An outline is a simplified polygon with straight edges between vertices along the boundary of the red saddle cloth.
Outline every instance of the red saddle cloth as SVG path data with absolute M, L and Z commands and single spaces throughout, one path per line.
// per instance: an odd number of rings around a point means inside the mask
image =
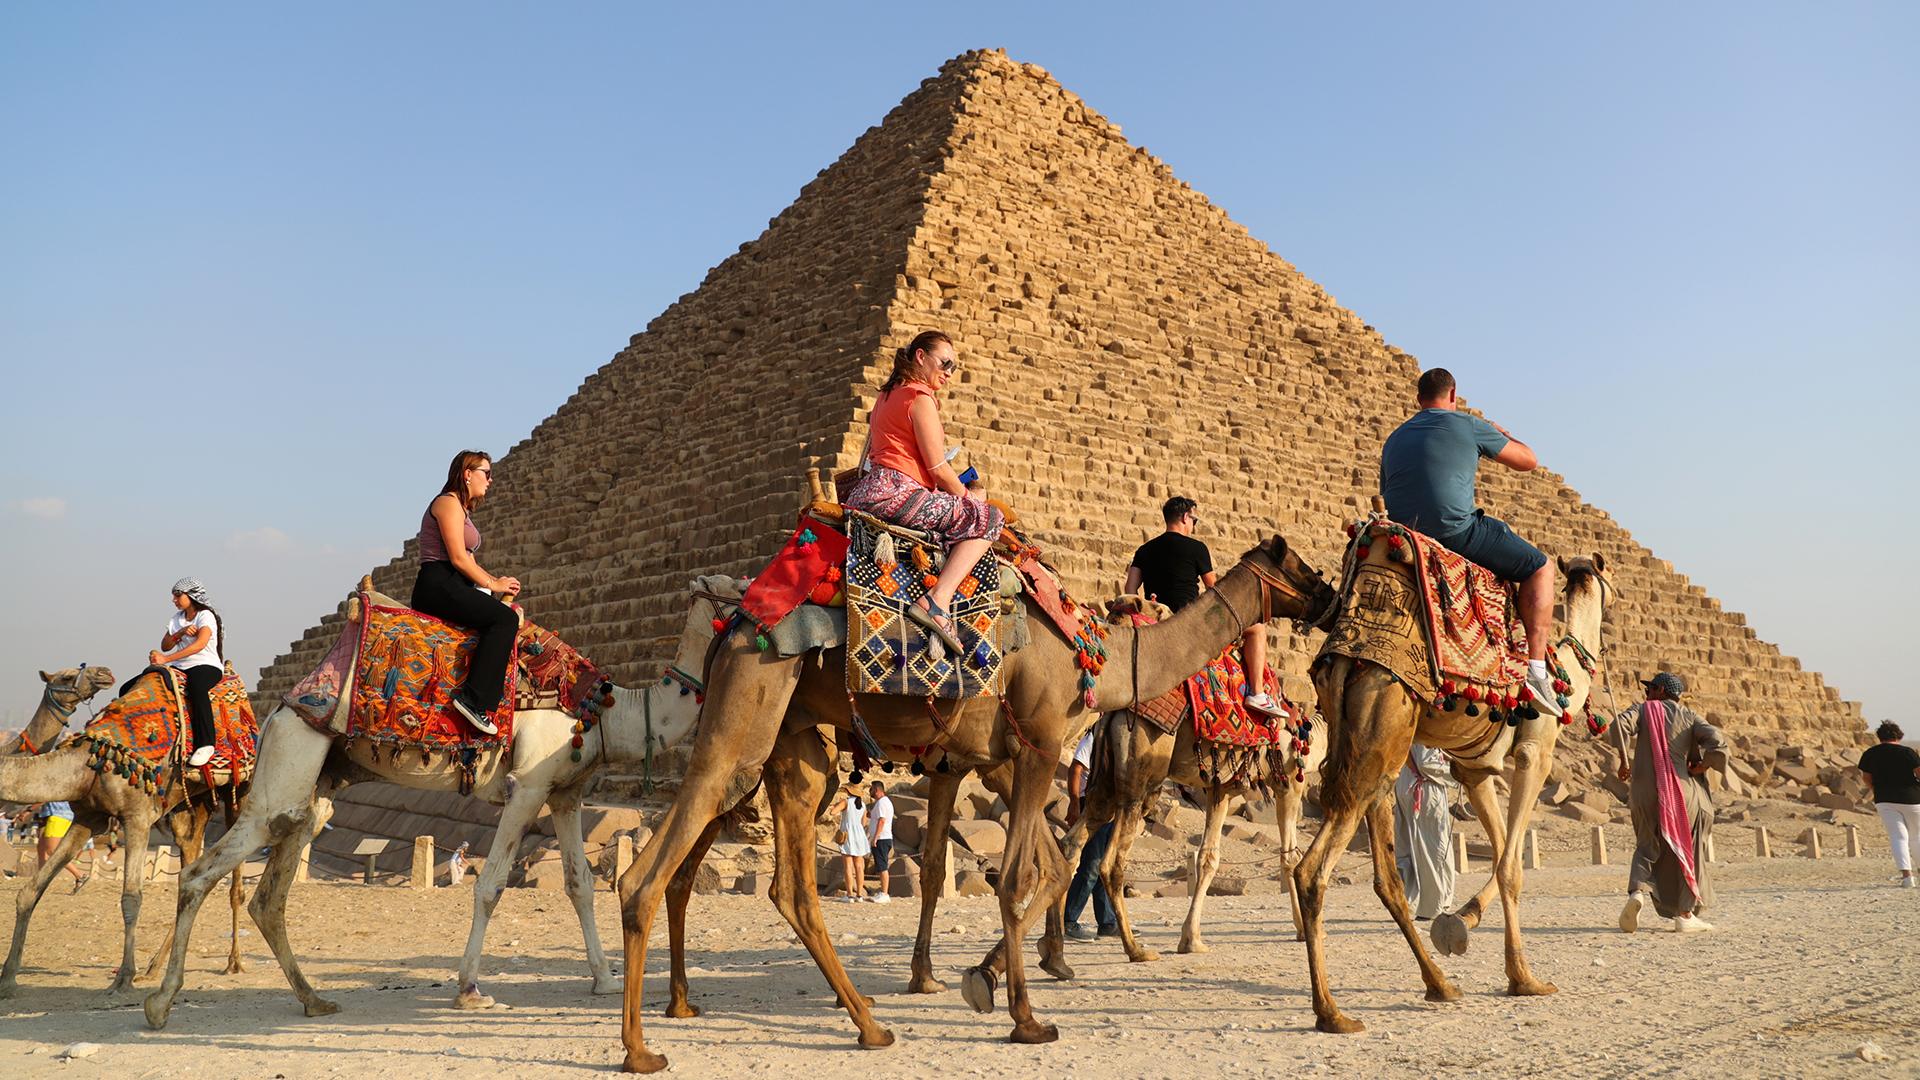
M 1192 711 L 1196 735 L 1200 740 L 1235 746 L 1261 746 L 1278 745 L 1293 738 L 1282 725 L 1246 709 L 1244 704 L 1246 679 L 1240 657 L 1240 647 L 1236 642 L 1185 682 L 1185 689 Z M 1266 678 L 1270 685 L 1276 683 L 1270 669 Z
M 1419 583 L 1434 670 L 1438 681 L 1506 690 L 1524 681 L 1528 651 L 1524 629 L 1518 621 L 1514 588 L 1487 569 L 1465 559 L 1429 537 L 1396 524 L 1383 536 L 1376 531 L 1376 542 L 1386 541 L 1391 550 L 1396 532 L 1411 555 Z
M 89 749 L 88 765 L 97 772 L 116 774 L 151 794 L 164 794 L 179 772 L 178 766 L 193 745 L 185 705 L 185 675 L 173 667 L 149 668 L 134 680 L 128 692 L 107 705 L 73 741 Z M 243 681 L 229 672 L 209 692 L 216 729 L 216 753 L 205 769 L 241 780 L 250 773 L 255 755 L 258 728 Z
M 491 749 L 511 744 L 513 713 L 513 665 L 508 665 L 499 705 L 488 715 L 499 732 L 489 736 L 470 726 L 450 705 L 453 694 L 463 686 L 478 635 L 412 609 L 366 604 L 351 684 L 347 737 L 450 752 L 462 748 Z
M 789 538 L 765 569 L 755 576 L 741 599 L 741 609 L 763 632 L 775 626 L 802 603 L 828 604 L 840 590 L 850 540 L 844 532 L 803 513 Z

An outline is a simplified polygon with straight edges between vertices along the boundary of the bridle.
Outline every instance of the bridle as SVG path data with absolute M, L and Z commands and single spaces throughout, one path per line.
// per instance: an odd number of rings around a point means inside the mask
M 70 684 L 58 685 L 49 681 L 43 691 L 42 706 L 55 714 L 60 720 L 59 732 L 64 732 L 77 708 L 88 703 L 89 717 L 93 715 L 89 702 L 90 695 L 85 695 L 81 687 L 82 679 L 89 666 L 83 663 L 77 668 Z M 33 745 L 24 729 L 20 735 L 22 749 L 31 755 L 39 755 L 43 750 Z M 62 703 L 56 695 L 56 691 L 70 693 L 74 699 L 69 703 Z

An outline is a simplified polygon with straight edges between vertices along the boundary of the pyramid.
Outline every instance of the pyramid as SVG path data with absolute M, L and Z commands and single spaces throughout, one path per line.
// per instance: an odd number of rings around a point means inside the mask
M 1336 568 L 1344 526 L 1373 495 L 1380 444 L 1405 414 L 1419 366 L 1039 68 L 984 50 L 952 59 L 802 190 L 795 202 L 638 334 L 526 439 L 497 461 L 495 489 L 478 515 L 490 566 L 523 579 L 529 611 L 631 684 L 658 675 L 684 618 L 684 586 L 698 572 L 755 573 L 791 529 L 805 467 L 851 468 L 893 350 L 924 327 L 953 334 L 962 364 L 941 408 L 949 433 L 1048 548 L 1076 594 L 1115 593 L 1136 545 L 1160 530 L 1159 504 L 1174 493 L 1199 500 L 1205 538 L 1222 564 L 1277 529 L 1319 567 Z M 1621 707 L 1638 697 L 1634 678 L 1669 668 L 1688 677 L 1696 706 L 1754 738 L 1835 747 L 1861 741 L 1862 711 L 1755 632 L 1549 471 L 1481 470 L 1481 503 L 1553 555 L 1603 553 L 1620 589 L 1605 632 L 1608 664 Z M 261 673 L 262 706 L 315 666 L 339 629 L 334 612 Z M 1276 656 L 1290 697 L 1310 697 L 1306 669 L 1318 640 L 1282 630 Z M 405 597 L 417 565 L 414 540 L 373 575 L 378 588 Z

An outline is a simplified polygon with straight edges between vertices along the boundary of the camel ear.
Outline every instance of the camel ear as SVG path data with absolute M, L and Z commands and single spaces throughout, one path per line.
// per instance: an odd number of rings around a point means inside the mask
M 1592 562 L 1596 570 L 1603 572 L 1605 571 L 1605 563 L 1604 556 L 1596 551 L 1592 556 Z
M 51 683 L 51 677 L 48 672 L 41 670 L 39 674 L 43 681 L 43 682 Z
M 1566 577 L 1568 570 L 1568 564 L 1565 558 L 1560 556 L 1556 556 L 1555 561 L 1561 577 Z

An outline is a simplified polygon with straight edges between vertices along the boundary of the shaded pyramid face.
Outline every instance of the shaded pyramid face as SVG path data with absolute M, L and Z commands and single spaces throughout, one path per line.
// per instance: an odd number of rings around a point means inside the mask
M 1344 526 L 1374 494 L 1380 443 L 1407 414 L 1418 366 L 1038 68 L 983 51 L 953 59 L 802 191 L 795 203 L 661 315 L 497 465 L 495 493 L 478 516 L 492 565 L 523 578 L 529 611 L 631 684 L 658 675 L 683 620 L 687 580 L 702 572 L 755 573 L 792 527 L 804 467 L 851 468 L 893 349 L 930 326 L 953 334 L 963 365 L 942 406 L 950 441 L 964 445 L 995 495 L 1012 503 L 1081 596 L 1115 593 L 1135 547 L 1160 529 L 1158 507 L 1172 493 L 1196 498 L 1218 567 L 1277 530 L 1322 569 L 1336 567 Z M 1554 555 L 1604 554 L 1620 590 L 1605 631 L 1607 660 L 1621 707 L 1638 696 L 1634 679 L 1665 667 L 1687 675 L 1695 704 L 1735 729 L 1811 743 L 1853 743 L 1863 726 L 1860 710 L 1754 633 L 1551 474 L 1482 470 L 1481 503 Z M 316 664 L 336 631 L 333 616 L 262 673 L 261 698 L 275 697 Z M 1317 639 L 1282 632 L 1276 657 L 1290 697 L 1311 699 L 1305 671 Z M 378 587 L 405 598 L 415 569 L 412 541 L 403 556 L 374 573 Z

